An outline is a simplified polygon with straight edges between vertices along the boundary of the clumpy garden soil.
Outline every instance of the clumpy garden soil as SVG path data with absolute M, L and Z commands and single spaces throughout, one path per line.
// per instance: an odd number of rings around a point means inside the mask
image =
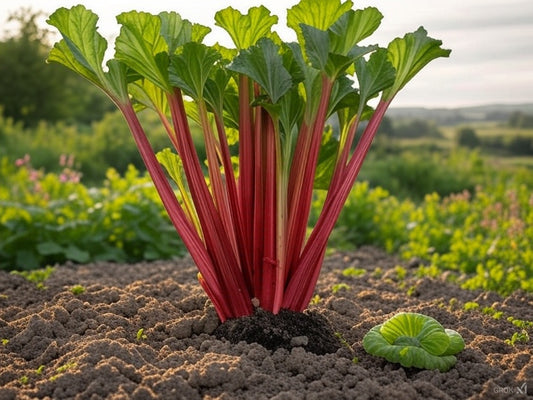
M 92 265 L 70 265 L 58 267 L 41 290 L 20 276 L 0 271 L 0 399 L 264 399 L 518 399 L 533 395 L 533 345 L 519 342 L 512 346 L 504 342 L 521 329 L 506 320 L 508 316 L 533 321 L 533 295 L 520 292 L 503 299 L 496 294 L 461 290 L 443 279 L 417 278 L 414 273 L 416 263 L 404 263 L 374 248 L 363 248 L 351 253 L 335 253 L 326 258 L 316 292 L 316 301 L 310 306 L 311 325 L 326 321 L 337 344 L 332 353 L 318 354 L 307 346 L 320 342 L 311 331 L 281 333 L 292 336 L 285 347 L 272 350 L 260 344 L 241 341 L 236 344 L 220 337 L 221 328 L 214 309 L 196 281 L 196 269 L 189 257 L 179 261 L 123 265 L 104 263 Z M 434 317 L 446 327 L 457 330 L 468 344 L 459 355 L 456 366 L 446 373 L 403 368 L 365 353 L 360 342 L 366 332 L 398 311 L 420 312 Z M 504 313 L 498 320 L 482 310 L 485 306 Z M 341 271 L 350 267 L 364 270 L 353 276 L 343 276 Z M 477 310 L 464 310 L 464 303 L 476 301 L 480 306 Z M 75 295 L 70 289 L 81 284 L 86 291 Z M 408 275 L 404 277 L 396 265 L 403 265 Z

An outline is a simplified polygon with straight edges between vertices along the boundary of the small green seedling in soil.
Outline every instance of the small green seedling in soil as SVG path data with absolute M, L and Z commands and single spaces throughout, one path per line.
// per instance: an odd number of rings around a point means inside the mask
M 416 285 L 413 285 L 409 287 L 406 292 L 407 296 L 411 297 L 415 295 L 416 293 L 416 289 L 417 289 Z
M 491 316 L 494 319 L 501 319 L 501 318 L 503 315 L 503 311 L 497 311 L 492 307 L 485 307 L 481 310 L 483 314 Z
M 85 287 L 81 285 L 74 285 L 70 290 L 71 293 L 76 296 L 84 293 L 85 291 Z
M 468 311 L 475 310 L 479 308 L 479 304 L 476 302 L 466 302 L 463 307 L 463 308 L 464 311 Z
M 35 373 L 38 375 L 41 375 L 44 371 L 45 369 L 45 365 L 41 365 L 36 369 Z
M 145 340 L 147 339 L 147 335 L 144 332 L 144 328 L 140 328 L 137 332 L 136 337 L 138 341 Z
M 53 382 L 61 376 L 61 374 L 65 373 L 66 371 L 77 367 L 77 363 L 75 362 L 70 362 L 61 366 L 56 369 L 56 374 L 49 378 L 49 380 Z
M 393 363 L 398 363 L 407 368 L 413 367 L 421 369 L 437 369 L 444 372 L 450 369 L 456 362 L 456 354 L 464 349 L 464 341 L 460 334 L 453 330 L 444 328 L 440 323 L 433 318 L 419 313 L 398 313 L 387 321 L 372 328 L 363 338 L 363 348 L 370 354 L 381 357 Z
M 3 338 L 4 339 L 0 339 L 2 340 L 0 341 L 3 346 L 5 346 L 9 343 L 9 339 Z
M 381 267 L 376 267 L 373 272 L 372 275 L 374 278 L 379 278 L 383 275 L 383 271 Z
M 407 272 L 407 271 L 404 267 L 400 266 L 396 266 L 394 270 L 396 274 L 398 281 L 402 281 L 406 278 Z
M 358 277 L 362 276 L 366 274 L 366 270 L 361 268 L 360 268 L 351 267 L 347 268 L 342 271 L 342 275 L 346 277 Z
M 350 286 L 345 283 L 339 283 L 332 286 L 332 291 L 334 294 L 340 291 L 341 290 L 349 290 L 350 288 Z
M 27 385 L 29 382 L 29 377 L 25 375 L 19 378 L 19 383 L 22 385 Z
M 34 283 L 38 289 L 46 289 L 44 283 L 50 276 L 55 270 L 55 268 L 51 266 L 45 267 L 47 268 L 30 271 L 12 271 L 11 274 L 19 275 L 23 277 L 30 282 Z
M 342 345 L 348 349 L 352 355 L 355 355 L 355 352 L 353 348 L 347 341 L 340 332 L 335 332 L 335 335 Z M 358 362 L 358 358 L 354 356 L 352 360 L 353 363 L 357 363 Z
M 322 300 L 322 298 L 317 294 L 314 296 L 313 296 L 310 302 L 311 305 L 318 305 Z
M 505 343 L 511 346 L 515 346 L 518 343 L 528 343 L 529 341 L 529 336 L 528 332 L 524 329 L 521 330 L 523 331 L 513 333 L 511 339 L 507 339 L 506 338 Z
M 454 310 L 456 307 L 458 303 L 458 299 L 454 297 L 450 299 L 448 303 L 450 310 Z

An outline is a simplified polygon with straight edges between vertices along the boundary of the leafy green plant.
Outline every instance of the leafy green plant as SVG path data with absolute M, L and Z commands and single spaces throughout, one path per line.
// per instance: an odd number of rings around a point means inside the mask
M 450 369 L 456 362 L 455 354 L 463 350 L 464 342 L 460 334 L 453 330 L 443 328 L 439 322 L 428 316 L 416 313 L 399 313 L 385 322 L 374 327 L 363 337 L 363 347 L 370 354 L 386 358 L 389 362 L 398 363 L 405 367 L 413 367 L 423 369 L 437 369 L 444 372 Z
M 190 23 L 174 12 L 163 12 L 158 15 L 134 11 L 122 13 L 116 19 L 122 26 L 115 43 L 115 56 L 102 67 L 107 42 L 96 30 L 97 16 L 81 5 L 69 9 L 60 8 L 50 16 L 48 23 L 56 27 L 64 38 L 51 50 L 48 60 L 65 65 L 101 88 L 112 100 L 125 117 L 141 155 L 170 218 L 198 266 L 200 283 L 212 301 L 221 320 L 253 313 L 252 299 L 264 309 L 277 313 L 283 308 L 301 311 L 307 306 L 312 296 L 331 231 L 356 178 L 384 114 L 397 93 L 427 64 L 435 58 L 448 56 L 451 51 L 440 48 L 442 42 L 429 37 L 423 28 L 392 41 L 387 48 L 358 45 L 377 29 L 383 16 L 375 7 L 352 10 L 353 2 L 303 0 L 287 11 L 287 25 L 296 32 L 298 43 L 284 43 L 272 29 L 279 19 L 263 6 L 250 8 L 246 15 L 230 7 L 215 13 L 216 24 L 227 31 L 235 45 L 234 50 L 202 43 L 210 28 Z M 136 112 L 146 108 L 156 111 L 176 152 L 168 150 L 155 154 Z M 207 178 L 191 136 L 190 119 L 195 120 L 202 128 L 207 160 Z M 306 235 L 314 188 L 327 191 L 322 210 L 311 233 Z M 335 134 L 324 126 L 331 115 L 337 117 L 340 129 Z M 168 181 L 161 164 L 176 183 L 177 195 Z M 367 124 L 356 141 L 357 127 L 366 120 Z M 378 96 L 376 109 L 368 107 L 368 101 Z M 238 147 L 238 157 L 232 158 L 231 145 Z
M 144 332 L 144 328 L 140 328 L 137 332 L 136 334 L 136 338 L 138 341 L 145 340 L 147 339 L 147 335 Z
M 509 339 L 505 339 L 505 343 L 511 346 L 515 346 L 518 343 L 528 343 L 530 338 L 528 333 L 524 328 L 522 331 L 518 332 L 514 332 L 511 338 Z
M 351 287 L 347 284 L 345 283 L 340 283 L 332 285 L 332 291 L 334 294 L 342 290 L 349 290 L 350 288 Z
M 138 170 L 131 166 L 123 177 L 114 170 L 107 170 L 107 179 L 102 186 L 90 188 L 80 182 L 67 179 L 60 174 L 33 169 L 28 156 L 20 160 L 18 167 L 10 163 L 4 158 L 0 160 L 0 269 L 31 270 L 68 261 L 80 263 L 108 260 L 119 262 L 133 262 L 141 260 L 168 259 L 182 255 L 184 248 L 163 208 L 149 177 L 140 175 Z
M 68 362 L 56 368 L 56 374 L 55 374 L 48 379 L 52 382 L 56 380 L 63 374 L 69 370 L 71 370 L 77 368 L 77 363 L 75 362 Z
M 84 293 L 85 291 L 85 287 L 81 285 L 75 285 L 70 288 L 70 292 L 76 296 Z
M 30 282 L 34 283 L 38 289 L 46 289 L 44 283 L 51 275 L 55 270 L 55 268 L 51 266 L 47 266 L 46 268 L 29 271 L 14 271 L 10 272 L 13 274 L 19 275 L 23 277 Z
M 476 302 L 469 302 L 471 301 L 464 303 L 463 310 L 465 311 L 469 311 L 478 309 L 480 307 L 478 303 Z
M 366 270 L 362 268 L 348 267 L 342 271 L 342 275 L 346 277 L 358 277 L 362 276 L 366 274 Z

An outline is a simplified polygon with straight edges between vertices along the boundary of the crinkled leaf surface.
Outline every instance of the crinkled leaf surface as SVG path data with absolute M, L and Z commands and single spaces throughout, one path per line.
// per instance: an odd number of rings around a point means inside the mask
M 445 372 L 452 367 L 456 361 L 455 354 L 464 348 L 464 342 L 458 333 L 452 330 L 446 330 L 433 318 L 417 313 L 399 313 L 384 323 L 372 328 L 363 339 L 363 346 L 368 353 L 385 358 L 390 362 L 399 363 L 405 367 L 414 367 L 424 369 L 438 369 Z
M 263 88 L 274 104 L 293 86 L 292 77 L 283 64 L 283 60 L 278 47 L 271 39 L 263 38 L 254 46 L 241 52 L 227 68 L 231 70 L 248 76 L 257 82 Z
M 303 24 L 325 31 L 332 25 L 346 12 L 352 8 L 353 4 L 350 0 L 343 3 L 339 0 L 302 0 L 287 11 L 287 25 L 297 33 L 298 41 L 302 46 L 304 42 L 302 33 L 301 24 Z
M 391 99 L 401 89 L 426 65 L 431 61 L 440 57 L 448 57 L 451 51 L 440 47 L 442 45 L 442 41 L 434 39 L 428 36 L 426 30 L 421 27 L 414 32 L 406 34 L 403 38 L 395 38 L 388 46 L 389 58 L 397 72 L 395 81 L 391 88 L 387 89 L 383 95 L 385 99 Z
M 221 27 L 226 30 L 232 39 L 235 45 L 238 50 L 246 49 L 256 44 L 262 38 L 271 37 L 271 32 L 272 26 L 278 22 L 278 17 L 270 14 L 270 11 L 265 6 L 251 7 L 245 15 L 231 7 L 228 7 L 216 13 L 215 16 L 216 25 Z
M 83 6 L 79 5 L 70 9 L 60 8 L 51 15 L 47 22 L 59 30 L 63 39 L 55 44 L 49 54 L 48 61 L 59 62 L 87 79 L 104 90 L 111 98 L 120 103 L 124 103 L 128 101 L 125 76 L 125 68 L 113 59 L 108 64 L 108 72 L 104 71 L 102 66 L 107 44 L 106 40 L 97 32 L 96 26 L 98 16 Z
M 184 45 L 180 54 L 171 56 L 169 71 L 169 77 L 171 85 L 182 89 L 186 93 L 197 100 L 202 98 L 205 84 L 216 63 L 221 57 L 217 51 L 203 44 L 194 42 L 189 42 Z
M 364 39 L 370 36 L 379 26 L 383 17 L 380 11 L 374 7 L 370 7 L 360 10 L 350 10 L 343 14 L 329 29 L 329 33 L 332 46 L 332 52 L 345 55 L 349 53 L 354 46 Z
M 175 12 L 161 12 L 158 16 L 160 20 L 160 33 L 166 42 L 168 47 L 169 54 L 173 54 L 176 52 L 177 48 L 192 40 L 192 35 L 193 25 L 188 21 L 182 19 L 180 15 Z
M 120 33 L 115 42 L 116 58 L 143 76 L 151 81 L 165 91 L 171 90 L 168 80 L 168 57 L 161 56 L 168 51 L 168 46 L 164 38 L 161 34 L 161 20 L 158 16 L 143 12 L 131 11 L 117 15 L 117 21 L 122 25 Z
M 379 49 L 371 55 L 367 62 L 363 57 L 356 59 L 356 73 L 359 83 L 359 91 L 362 105 L 366 104 L 367 101 L 375 96 L 380 92 L 393 84 L 395 80 L 396 71 L 388 58 L 388 53 L 386 49 Z

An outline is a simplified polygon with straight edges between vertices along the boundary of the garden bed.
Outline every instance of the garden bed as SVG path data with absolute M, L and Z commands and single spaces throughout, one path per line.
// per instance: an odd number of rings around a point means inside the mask
M 526 340 L 532 328 L 515 322 L 533 320 L 533 295 L 522 292 L 503 298 L 493 293 L 463 290 L 441 279 L 416 278 L 416 262 L 401 265 L 399 260 L 374 248 L 366 247 L 350 253 L 334 253 L 326 258 L 310 310 L 328 321 L 339 342 L 339 349 L 333 353 L 318 355 L 303 348 L 314 338 L 302 335 L 291 341 L 288 349 L 270 350 L 256 343 L 232 343 L 213 335 L 219 324 L 215 311 L 195 279 L 197 271 L 189 257 L 178 261 L 122 265 L 106 263 L 58 266 L 41 289 L 21 276 L 0 271 L 0 399 L 54 398 L 105 399 L 272 399 L 411 399 L 420 398 L 447 399 L 528 398 L 521 391 L 533 392 L 533 348 Z M 446 327 L 457 330 L 465 339 L 466 347 L 458 356 L 457 364 L 447 373 L 403 368 L 364 353 L 361 342 L 366 331 L 399 311 L 420 312 L 434 317 Z

